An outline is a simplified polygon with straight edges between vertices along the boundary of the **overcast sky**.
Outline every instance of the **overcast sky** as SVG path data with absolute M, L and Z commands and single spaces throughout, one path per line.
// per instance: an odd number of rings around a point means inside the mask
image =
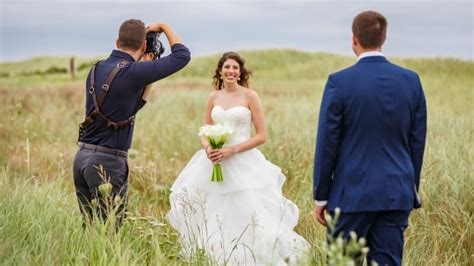
M 108 54 L 114 47 L 119 25 L 128 18 L 140 18 L 146 23 L 161 21 L 169 23 L 183 39 L 194 55 L 204 55 L 231 50 L 271 48 L 291 48 L 309 51 L 320 51 L 351 55 L 351 25 L 353 17 L 359 12 L 370 9 L 378 10 L 386 16 L 389 23 L 388 38 L 383 51 L 390 56 L 416 57 L 452 57 L 473 60 L 473 1 L 403 1 L 366 1 L 362 0 L 352 1 L 224 1 L 199 1 L 195 0 L 181 1 L 108 1 L 104 0 L 90 1 L 65 0 L 59 1 L 49 1 L 1 0 L 1 48 L 0 61 L 12 61 L 40 55 L 71 55 L 88 56 Z

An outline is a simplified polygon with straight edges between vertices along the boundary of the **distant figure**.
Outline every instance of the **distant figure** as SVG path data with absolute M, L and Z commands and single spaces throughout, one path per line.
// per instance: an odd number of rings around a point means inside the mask
M 358 56 L 357 63 L 350 67 L 329 76 L 321 102 L 314 169 L 314 198 L 316 202 L 316 218 L 322 225 L 327 226 L 324 214 L 326 209 L 332 214 L 337 206 L 342 210 L 333 236 L 343 232 L 345 238 L 349 238 L 349 234 L 352 230 L 360 237 L 365 237 L 369 248 L 368 263 L 375 261 L 380 265 L 401 265 L 404 239 L 403 233 L 408 223 L 408 218 L 411 210 L 420 206 L 418 194 L 427 127 L 427 113 L 424 93 L 418 75 L 412 71 L 390 63 L 381 52 L 386 37 L 387 21 L 383 15 L 374 11 L 367 11 L 359 14 L 353 19 L 352 30 L 353 34 L 352 45 L 354 53 Z
M 121 24 L 116 45 L 118 49 L 113 51 L 108 58 L 93 65 L 87 79 L 85 121 L 80 124 L 79 139 L 80 145 L 75 157 L 73 166 L 74 182 L 81 210 L 84 215 L 86 222 L 93 218 L 93 210 L 99 210 L 98 216 L 106 220 L 108 212 L 107 208 L 117 211 L 119 224 L 123 217 L 127 199 L 129 169 L 127 152 L 131 145 L 134 127 L 135 116 L 139 109 L 146 103 L 147 85 L 171 75 L 184 67 L 190 60 L 190 53 L 169 25 L 161 23 L 155 23 L 145 28 L 145 24 L 141 20 L 130 19 Z M 154 60 L 153 53 L 146 53 L 146 32 L 163 32 L 167 38 L 172 51 L 170 55 Z M 101 165 L 104 171 L 99 171 Z
M 75 61 L 75 57 L 71 57 L 69 63 L 69 71 L 71 75 L 72 79 L 75 79 L 76 74 Z

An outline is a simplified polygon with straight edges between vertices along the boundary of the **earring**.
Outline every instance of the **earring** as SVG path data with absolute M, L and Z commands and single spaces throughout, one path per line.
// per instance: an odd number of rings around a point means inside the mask
M 240 75 L 237 79 L 239 82 L 241 78 L 240 79 Z

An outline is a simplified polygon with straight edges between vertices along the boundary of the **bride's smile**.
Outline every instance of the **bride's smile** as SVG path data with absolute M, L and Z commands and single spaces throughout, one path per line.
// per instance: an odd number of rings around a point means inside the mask
M 235 83 L 239 80 L 240 72 L 240 68 L 238 62 L 232 59 L 228 59 L 223 65 L 221 75 L 225 83 Z

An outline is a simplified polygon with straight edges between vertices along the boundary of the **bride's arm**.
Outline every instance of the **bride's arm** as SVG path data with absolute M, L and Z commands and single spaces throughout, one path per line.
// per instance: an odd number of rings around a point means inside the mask
M 250 91 L 247 97 L 248 102 L 250 110 L 251 110 L 252 118 L 255 127 L 256 133 L 253 137 L 246 141 L 236 145 L 216 150 L 212 150 L 210 159 L 214 162 L 218 162 L 223 160 L 227 158 L 233 154 L 238 153 L 249 150 L 258 146 L 264 143 L 266 139 L 266 133 L 263 108 L 260 99 L 258 95 L 255 91 Z
M 213 103 L 216 96 L 216 92 L 214 91 L 210 93 L 206 107 L 204 117 L 204 124 L 212 125 L 213 123 L 211 116 L 212 109 L 213 107 Z M 209 143 L 205 137 L 202 137 L 201 139 L 201 143 L 203 147 L 206 151 L 209 158 L 209 153 L 212 148 Z

